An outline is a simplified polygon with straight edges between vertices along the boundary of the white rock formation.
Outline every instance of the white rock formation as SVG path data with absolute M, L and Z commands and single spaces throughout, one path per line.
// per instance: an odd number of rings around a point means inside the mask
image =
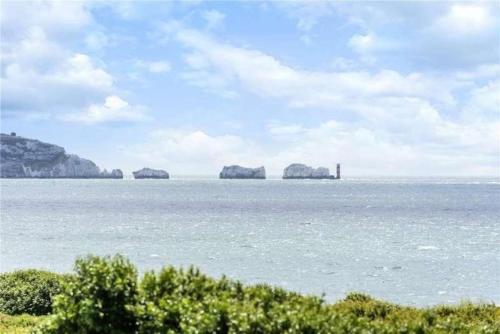
M 313 168 L 304 164 L 294 163 L 285 168 L 283 174 L 283 179 L 329 179 L 334 177 L 330 175 L 329 169 L 324 167 Z
M 105 168 L 102 173 L 101 171 L 101 177 L 104 178 L 123 178 L 123 172 L 119 169 L 114 169 L 109 173 Z
M 143 168 L 143 169 L 133 172 L 134 178 L 137 179 L 169 179 L 169 173 L 163 170 L 158 170 L 147 168 Z
M 114 170 L 110 174 L 106 171 L 101 172 L 98 166 L 90 160 L 81 158 L 76 155 L 68 155 L 62 147 L 46 143 L 40 141 L 12 135 L 1 134 L 0 162 L 0 177 L 5 178 L 123 178 L 122 170 Z
M 330 177 L 330 173 L 328 168 L 323 167 L 319 167 L 314 169 L 313 170 L 311 176 L 313 178 L 328 178 Z
M 309 178 L 311 177 L 313 172 L 313 168 L 309 166 L 302 164 L 295 163 L 290 165 L 284 169 L 283 178 Z
M 265 168 L 262 166 L 258 168 L 247 168 L 236 165 L 229 166 L 224 166 L 222 170 L 219 175 L 219 179 L 265 179 L 266 175 Z

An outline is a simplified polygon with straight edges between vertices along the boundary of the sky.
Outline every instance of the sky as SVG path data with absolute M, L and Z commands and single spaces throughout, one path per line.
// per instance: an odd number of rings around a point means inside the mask
M 500 2 L 408 2 L 246 1 L 237 2 L 193 1 L 162 2 L 100 1 L 69 2 L 37 1 L 1 1 L 1 130 L 63 146 L 67 151 L 92 160 L 105 169 L 120 168 L 127 174 L 143 167 L 166 169 L 172 176 L 217 174 L 224 165 L 235 164 L 251 167 L 265 166 L 268 175 L 280 175 L 284 167 L 297 162 L 334 169 L 336 163 L 342 163 L 344 176 L 500 176 Z

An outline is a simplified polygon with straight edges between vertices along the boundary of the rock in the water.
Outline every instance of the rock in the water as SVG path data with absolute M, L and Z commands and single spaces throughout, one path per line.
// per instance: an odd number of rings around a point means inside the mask
M 303 165 L 305 164 L 294 163 L 285 168 L 283 174 L 283 179 L 331 179 L 336 177 L 330 175 L 329 169 L 324 167 L 313 168 L 309 166 Z
M 137 179 L 169 179 L 169 173 L 163 170 L 158 170 L 147 168 L 143 168 L 143 169 L 133 172 L 134 178 Z
M 309 178 L 311 177 L 313 172 L 313 168 L 309 166 L 302 164 L 295 163 L 290 165 L 284 169 L 283 178 Z
M 219 175 L 219 179 L 265 179 L 266 177 L 265 169 L 263 166 L 258 168 L 247 168 L 236 165 L 230 166 L 224 166 L 222 170 Z
M 114 169 L 110 172 L 108 172 L 105 168 L 101 173 L 101 178 L 113 178 L 122 179 L 123 177 L 123 173 L 121 169 Z
M 63 147 L 46 143 L 40 141 L 17 136 L 13 132 L 11 135 L 1 134 L 0 165 L 0 177 L 5 178 L 123 178 L 123 173 L 119 170 L 113 170 L 110 174 L 106 171 L 101 172 L 98 166 L 90 160 L 81 158 L 76 155 L 67 155 Z
M 123 173 L 121 169 L 113 169 L 111 173 L 111 177 L 113 178 L 117 178 L 122 179 L 123 177 Z
M 330 177 L 330 173 L 328 168 L 323 167 L 319 167 L 314 169 L 313 170 L 311 176 L 313 178 L 328 178 Z

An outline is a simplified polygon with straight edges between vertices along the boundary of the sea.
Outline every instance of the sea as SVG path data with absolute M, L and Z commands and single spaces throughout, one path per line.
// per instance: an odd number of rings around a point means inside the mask
M 141 273 L 168 265 L 187 268 L 192 265 L 215 277 L 226 276 L 249 284 L 266 283 L 302 293 L 323 296 L 329 303 L 340 299 L 350 292 L 363 292 L 382 299 L 407 305 L 423 306 L 458 303 L 464 301 L 500 303 L 500 178 L 348 178 L 340 180 L 282 180 L 277 177 L 264 180 L 222 180 L 201 176 L 156 180 L 1 179 L 0 272 L 26 268 L 37 268 L 60 272 L 71 272 L 76 258 L 90 254 L 103 255 L 125 254 L 136 265 Z

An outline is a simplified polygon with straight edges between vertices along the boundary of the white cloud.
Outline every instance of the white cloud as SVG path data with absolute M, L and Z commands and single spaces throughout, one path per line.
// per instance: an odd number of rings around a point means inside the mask
M 129 20 L 136 18 L 138 14 L 137 9 L 134 5 L 133 1 L 119 1 L 112 3 L 110 6 L 114 12 L 124 19 Z
M 353 70 L 360 67 L 360 64 L 352 59 L 350 59 L 342 57 L 334 57 L 331 62 L 330 64 L 332 69 L 336 71 L 341 71 L 343 72 Z
M 333 169 L 337 163 L 342 163 L 346 176 L 363 175 L 390 175 L 395 176 L 450 175 L 463 176 L 496 175 L 499 161 L 498 148 L 494 141 L 499 139 L 500 123 L 492 124 L 490 129 L 486 129 L 483 125 L 465 126 L 435 119 L 434 142 L 406 142 L 386 131 L 364 125 L 346 123 L 331 120 L 314 127 L 305 127 L 294 124 L 289 125 L 271 123 L 268 127 L 270 138 L 261 143 L 240 136 L 228 135 L 210 135 L 204 130 L 184 130 L 164 129 L 153 132 L 148 141 L 136 146 L 123 148 L 122 153 L 134 160 L 131 170 L 146 165 L 159 168 L 165 168 L 177 175 L 194 175 L 207 174 L 216 175 L 224 165 L 235 164 L 252 167 L 264 165 L 268 175 L 281 175 L 283 168 L 292 163 L 299 162 L 315 166 L 323 166 Z
M 500 161 L 500 118 L 484 122 L 477 118 L 473 120 L 454 121 L 443 118 L 435 108 L 427 102 L 420 99 L 410 98 L 382 98 L 373 100 L 370 106 L 361 104 L 355 106 L 364 117 L 358 122 L 348 122 L 328 121 L 316 127 L 307 128 L 295 125 L 271 124 L 267 127 L 275 140 L 279 140 L 282 150 L 275 157 L 282 164 L 291 161 L 311 161 L 317 164 L 332 165 L 339 159 L 348 164 L 353 174 L 381 174 L 402 175 L 447 174 L 464 175 L 467 171 L 484 175 L 494 175 Z
M 454 74 L 458 80 L 472 80 L 492 78 L 500 78 L 500 63 L 497 64 L 482 64 L 471 70 L 465 71 L 459 71 Z
M 259 51 L 251 49 L 238 47 L 219 42 L 195 30 L 183 28 L 174 28 L 169 24 L 169 33 L 173 31 L 174 37 L 191 51 L 186 57 L 188 65 L 192 68 L 185 77 L 190 82 L 211 90 L 231 87 L 240 84 L 245 88 L 260 96 L 280 98 L 288 102 L 290 107 L 348 108 L 351 102 L 370 97 L 391 95 L 427 98 L 440 103 L 454 103 L 453 98 L 450 92 L 451 87 L 438 78 L 434 77 L 430 78 L 414 73 L 405 76 L 390 70 L 381 70 L 373 74 L 366 71 L 333 72 L 310 71 L 295 69 L 285 65 L 275 58 Z M 210 79 L 214 80 L 217 85 L 209 86 Z
M 141 68 L 139 69 L 144 69 L 151 73 L 165 73 L 170 71 L 171 70 L 171 66 L 169 62 L 167 61 L 147 61 L 139 60 L 135 62 L 136 67 Z
M 92 27 L 93 21 L 89 2 L 35 1 L 30 3 L 20 2 L 12 2 L 2 3 L 2 42 L 1 49 L 2 71 L 1 79 L 2 91 L 2 117 L 20 117 L 24 119 L 39 119 L 41 115 L 57 118 L 62 114 L 74 112 L 116 93 L 117 89 L 115 79 L 101 60 L 84 53 L 77 48 L 66 45 L 74 45 L 74 40 L 80 40 L 86 44 L 87 48 L 100 49 L 110 42 L 107 36 L 98 31 L 84 35 L 83 27 Z
M 149 141 L 140 145 L 124 148 L 123 153 L 133 158 L 138 164 L 132 168 L 138 168 L 146 165 L 161 168 L 166 168 L 174 174 L 180 175 L 191 174 L 197 175 L 205 173 L 218 173 L 224 164 L 237 164 L 251 165 L 255 157 L 260 155 L 259 150 L 255 144 L 240 137 L 231 135 L 212 136 L 201 130 L 194 130 L 162 129 L 152 133 Z
M 24 33 L 35 26 L 49 34 L 59 36 L 71 34 L 77 32 L 83 27 L 92 22 L 92 16 L 87 7 L 89 3 L 84 1 L 32 1 L 28 2 L 22 1 L 3 1 L 1 5 L 2 39 L 8 41 L 17 39 L 24 35 Z
M 351 37 L 348 43 L 349 46 L 359 53 L 364 53 L 374 48 L 375 44 L 375 36 L 371 33 L 369 33 L 365 35 L 358 35 L 358 34 Z
M 196 52 L 192 52 L 192 53 L 185 55 L 184 59 L 187 64 L 191 67 L 196 70 L 202 70 L 206 68 L 210 67 L 210 63 L 207 59 L 202 53 Z
M 11 42 L 3 43 L 1 51 L 2 65 L 5 66 L 14 63 L 24 66 L 36 66 L 40 67 L 49 65 L 53 65 L 58 62 L 61 58 L 67 55 L 67 52 L 58 44 L 50 40 L 44 31 L 39 27 L 33 27 L 25 31 L 23 37 L 15 42 Z
M 86 45 L 89 49 L 98 50 L 102 49 L 110 44 L 110 40 L 108 36 L 100 31 L 96 31 L 89 34 L 85 37 L 85 43 Z
M 107 97 L 102 105 L 98 105 L 94 104 L 88 107 L 86 111 L 76 114 L 67 114 L 60 119 L 67 121 L 90 124 L 112 122 L 135 122 L 151 119 L 145 114 L 144 107 L 138 106 L 132 106 L 126 101 L 117 96 L 112 95 Z
M 296 124 L 272 124 L 268 126 L 269 132 L 280 145 L 280 149 L 259 149 L 259 155 L 249 159 L 254 165 L 264 163 L 276 172 L 279 166 L 298 161 L 333 166 L 336 160 L 341 159 L 352 166 L 352 171 L 357 174 L 372 174 L 377 173 L 398 175 L 453 174 L 477 173 L 482 175 L 494 173 L 498 163 L 498 122 L 489 123 L 481 122 L 470 123 L 441 115 L 440 109 L 461 109 L 461 101 L 454 99 L 454 89 L 469 88 L 475 84 L 453 76 L 449 78 L 420 73 L 401 74 L 391 70 L 380 70 L 374 73 L 366 71 L 308 71 L 287 66 L 275 58 L 260 51 L 219 42 L 198 31 L 177 26 L 169 32 L 190 51 L 186 58 L 192 76 L 202 76 L 204 80 L 216 79 L 217 87 L 224 89 L 240 87 L 262 97 L 283 99 L 291 108 L 321 108 L 334 117 L 337 110 L 352 112 L 359 116 L 357 122 L 347 123 L 331 121 L 317 127 L 308 129 Z M 209 85 L 199 85 L 205 88 Z
M 361 30 L 357 34 L 359 43 L 368 40 L 366 31 L 376 38 L 371 48 L 365 48 L 362 57 L 369 57 L 385 64 L 399 64 L 403 61 L 406 66 L 417 68 L 422 68 L 427 65 L 441 71 L 452 69 L 464 70 L 487 63 L 498 62 L 498 57 L 500 21 L 500 7 L 498 2 L 487 1 L 465 2 L 438 1 L 430 3 L 425 1 L 373 2 L 362 2 L 349 1 L 334 3 L 335 13 L 343 18 L 339 22 L 349 21 L 349 27 Z
M 7 113 L 17 111 L 35 112 L 46 111 L 50 112 L 55 110 L 81 106 L 96 98 L 100 97 L 113 90 L 113 77 L 103 69 L 97 66 L 86 54 L 69 54 L 64 50 L 60 50 L 56 47 L 52 50 L 49 44 L 43 44 L 46 46 L 35 50 L 32 54 L 25 54 L 29 49 L 20 48 L 14 53 L 9 53 L 3 65 L 4 71 L 1 79 L 2 87 L 2 110 Z M 37 43 L 25 43 L 32 46 Z
M 208 71 L 202 70 L 198 70 L 194 71 L 188 71 L 181 74 L 181 78 L 190 84 L 204 89 L 216 95 L 220 96 L 224 98 L 231 99 L 236 97 L 239 95 L 234 91 L 226 86 L 228 86 L 227 78 L 222 74 L 213 73 Z
M 268 130 L 271 135 L 280 136 L 296 135 L 304 131 L 304 129 L 301 125 L 295 124 L 287 125 L 272 123 L 267 126 Z
M 307 0 L 297 0 L 293 1 L 272 1 L 271 3 L 280 10 L 286 13 L 286 15 L 292 19 L 296 20 L 296 26 L 300 35 L 299 39 L 306 45 L 311 45 L 314 43 L 313 32 L 314 28 L 324 19 L 331 16 L 335 13 L 335 4 L 333 1 L 317 0 L 313 1 Z M 267 10 L 265 6 L 263 10 Z
M 112 76 L 97 64 L 87 55 L 79 53 L 73 53 L 48 40 L 42 30 L 34 28 L 26 38 L 18 43 L 6 46 L 2 50 L 2 63 L 3 71 L 1 80 L 2 86 L 2 109 L 6 114 L 17 111 L 36 112 L 50 112 L 55 110 L 83 106 L 94 99 L 99 98 L 113 90 L 114 80 Z
M 165 33 L 162 40 L 179 42 L 186 52 L 183 56 L 187 69 L 179 76 L 190 84 L 237 102 L 242 90 L 262 98 L 285 103 L 293 120 L 291 124 L 280 122 L 268 124 L 266 138 L 247 138 L 231 135 L 211 134 L 210 129 L 181 130 L 167 129 L 154 133 L 149 141 L 130 149 L 129 155 L 137 157 L 137 168 L 148 165 L 170 169 L 176 173 L 199 173 L 199 167 L 216 174 L 224 164 L 237 163 L 250 166 L 266 165 L 270 173 L 278 173 L 291 161 L 331 167 L 339 161 L 347 165 L 351 174 L 497 174 L 500 152 L 499 97 L 498 32 L 497 3 L 440 3 L 434 6 L 407 4 L 334 3 L 325 1 L 275 3 L 295 20 L 302 40 L 307 43 L 314 42 L 314 28 L 327 17 L 338 16 L 337 8 L 352 7 L 350 21 L 361 27 L 360 32 L 355 32 L 348 44 L 360 59 L 334 58 L 330 71 L 289 66 L 280 59 L 254 48 L 234 45 L 174 22 L 164 25 Z M 144 107 L 129 104 L 116 86 L 116 80 L 104 62 L 81 49 L 99 50 L 107 46 L 120 44 L 120 39 L 103 33 L 107 28 L 94 23 L 88 2 L 42 2 L 28 3 L 2 2 L 2 115 L 18 112 L 29 119 L 53 118 L 90 124 L 113 122 L 137 122 L 149 119 Z M 468 64 L 456 72 L 415 73 L 391 70 L 391 56 L 406 61 L 418 59 L 416 68 L 420 68 L 423 60 L 441 70 L 449 63 Z M 171 70 L 170 62 L 160 59 L 128 63 L 134 72 L 164 73 Z M 140 7 L 126 2 L 122 5 L 106 4 L 126 18 L 139 18 L 160 7 L 144 6 L 142 14 L 134 11 Z M 210 9 L 202 13 L 210 30 L 224 23 L 224 14 Z M 387 37 L 395 32 L 412 37 L 411 46 L 404 50 Z M 390 66 L 362 70 L 370 58 L 384 61 Z M 306 113 L 314 116 L 305 122 Z
M 404 48 L 403 43 L 381 38 L 382 37 L 378 36 L 373 32 L 369 32 L 364 34 L 356 34 L 351 37 L 348 42 L 348 46 L 357 53 L 360 57 L 360 61 L 365 64 L 372 65 L 377 61 L 376 55 L 381 52 L 394 51 Z
M 448 12 L 445 16 L 438 18 L 435 23 L 435 28 L 451 33 L 451 38 L 457 34 L 475 34 L 484 32 L 493 28 L 495 24 L 495 20 L 487 4 L 461 3 L 451 5 Z
M 208 29 L 214 29 L 220 27 L 223 23 L 226 15 L 216 10 L 211 9 L 213 10 L 209 10 L 202 12 L 202 17 L 206 20 L 207 28 Z
M 476 120 L 495 121 L 500 121 L 500 78 L 495 79 L 497 80 L 490 81 L 486 84 L 484 86 L 475 88 L 470 91 L 470 97 L 465 106 L 463 112 L 462 117 L 469 122 Z
M 484 152 L 484 147 L 478 152 L 476 145 L 484 145 L 495 150 L 494 143 L 488 142 L 492 137 L 481 138 L 481 129 L 474 129 L 473 133 L 463 133 L 471 129 L 467 127 L 452 128 L 445 126 L 437 133 L 445 139 L 463 141 L 463 143 L 457 142 L 457 149 L 450 150 L 449 144 L 444 141 L 438 141 L 429 146 L 426 142 L 414 143 L 404 143 L 386 133 L 369 127 L 329 121 L 319 126 L 303 130 L 300 135 L 294 135 L 289 138 L 288 145 L 267 160 L 266 166 L 273 166 L 276 172 L 288 164 L 294 162 L 303 162 L 313 165 L 333 168 L 338 161 L 344 165 L 347 174 L 356 175 L 446 175 L 493 175 L 497 173 L 498 159 L 494 151 Z M 280 143 L 284 147 L 283 138 Z
M 61 68 L 56 70 L 53 75 L 49 75 L 48 78 L 56 81 L 60 81 L 69 85 L 83 85 L 100 89 L 109 89 L 113 84 L 113 78 L 111 75 L 101 68 L 96 67 L 90 57 L 84 54 L 74 54 L 61 66 Z
M 348 46 L 360 55 L 360 59 L 363 63 L 370 64 L 374 64 L 376 60 L 374 52 L 382 49 L 387 48 L 387 43 L 380 40 L 375 34 L 371 32 L 363 35 L 359 34 L 354 35 L 350 38 L 348 42 Z
M 308 32 L 316 26 L 321 19 L 330 16 L 334 13 L 334 3 L 330 1 L 325 1 L 319 0 L 315 1 L 305 0 L 299 0 L 295 1 L 277 1 L 273 2 L 274 5 L 283 10 L 292 18 L 297 19 L 297 28 L 304 32 Z

